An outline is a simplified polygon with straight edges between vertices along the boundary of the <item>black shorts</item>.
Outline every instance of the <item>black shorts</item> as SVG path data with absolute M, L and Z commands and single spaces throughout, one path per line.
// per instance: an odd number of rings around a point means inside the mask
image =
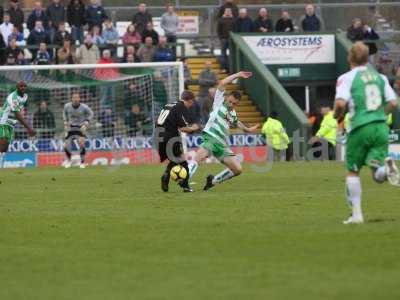
M 68 131 L 67 136 L 66 134 L 65 140 L 67 140 L 72 137 L 82 137 L 86 138 L 86 135 L 82 133 L 82 131 L 78 129 L 78 130 L 76 129 Z
M 157 142 L 157 147 L 160 158 L 161 163 L 162 162 L 168 159 L 169 160 L 178 163 L 182 162 L 184 160 L 183 155 L 184 154 L 182 141 L 180 137 L 172 137 L 170 138 L 165 138 L 160 141 Z

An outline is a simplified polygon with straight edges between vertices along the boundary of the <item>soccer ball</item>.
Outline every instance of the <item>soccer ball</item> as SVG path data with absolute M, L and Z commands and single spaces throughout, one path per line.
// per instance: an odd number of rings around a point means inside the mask
M 186 169 L 180 165 L 176 165 L 171 169 L 170 176 L 174 181 L 178 181 L 178 182 L 182 181 L 186 179 L 188 174 L 187 173 Z

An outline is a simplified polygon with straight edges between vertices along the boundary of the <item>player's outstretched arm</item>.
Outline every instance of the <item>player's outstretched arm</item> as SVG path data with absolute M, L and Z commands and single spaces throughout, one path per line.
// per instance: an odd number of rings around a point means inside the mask
M 385 108 L 385 113 L 388 115 L 395 111 L 398 106 L 398 104 L 397 100 L 392 100 L 388 102 Z
M 222 91 L 225 87 L 228 83 L 229 84 L 235 80 L 239 78 L 242 78 L 247 79 L 251 77 L 253 72 L 241 71 L 240 72 L 233 74 L 220 81 L 217 88 Z
M 30 136 L 32 137 L 36 135 L 36 133 L 29 125 L 24 118 L 20 112 L 15 112 L 15 116 L 18 121 L 26 128 L 29 135 Z
M 254 133 L 260 128 L 260 124 L 257 124 L 253 126 L 249 127 L 248 127 L 240 121 L 238 121 L 238 128 L 248 133 Z

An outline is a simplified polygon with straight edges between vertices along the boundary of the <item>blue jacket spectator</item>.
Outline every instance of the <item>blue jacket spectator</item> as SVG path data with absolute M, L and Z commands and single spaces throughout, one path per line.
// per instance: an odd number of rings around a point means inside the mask
M 39 65 L 47 65 L 51 63 L 51 57 L 48 51 L 45 43 L 41 43 L 40 46 L 39 50 L 37 52 L 34 62 L 34 64 Z
M 306 6 L 306 14 L 303 19 L 302 22 L 302 27 L 303 31 L 308 32 L 313 32 L 320 31 L 321 27 L 321 23 L 319 19 L 315 14 L 315 10 L 313 5 L 310 4 Z
M 243 8 L 242 7 L 239 11 L 239 16 L 237 20 L 235 21 L 234 30 L 235 32 L 244 33 L 249 32 L 253 32 L 254 30 L 254 25 L 252 19 L 248 16 L 247 11 L 247 9 Z
M 32 12 L 29 16 L 27 22 L 27 28 L 31 31 L 34 29 L 36 21 L 42 21 L 43 26 L 47 31 L 48 27 L 48 19 L 47 15 L 42 6 L 42 4 L 40 1 L 36 1 L 35 4 L 34 10 Z
M 368 25 L 364 25 L 363 30 L 364 28 L 364 40 L 379 40 L 379 35 L 375 32 L 373 28 L 369 27 Z M 376 54 L 378 50 L 376 44 L 373 42 L 365 42 L 366 44 L 369 48 L 369 54 L 372 55 Z
M 105 20 L 107 19 L 107 15 L 104 9 L 101 5 L 98 4 L 98 0 L 91 0 L 91 5 L 88 6 L 85 12 L 85 19 L 89 26 L 89 31 L 93 26 L 97 25 L 101 29 L 102 29 L 102 25 Z
M 112 20 L 107 19 L 105 22 L 105 27 L 102 34 L 102 37 L 105 43 L 107 44 L 116 46 L 118 42 L 119 38 L 119 35 L 117 31 L 113 25 L 111 21 Z
M 158 62 L 165 62 L 174 61 L 175 59 L 172 49 L 168 48 L 167 43 L 167 41 L 166 37 L 160 37 L 159 44 L 159 45 L 156 50 L 154 56 L 153 61 Z

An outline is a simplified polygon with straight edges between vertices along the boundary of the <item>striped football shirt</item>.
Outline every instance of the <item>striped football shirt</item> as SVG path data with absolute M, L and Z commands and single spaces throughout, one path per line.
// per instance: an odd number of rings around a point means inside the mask
M 3 106 L 0 110 L 0 125 L 8 125 L 13 127 L 16 125 L 17 121 L 15 117 L 15 113 L 17 112 L 21 112 L 21 111 L 24 107 L 26 103 L 28 98 L 28 94 L 24 94 L 22 97 L 18 95 L 17 91 L 14 91 L 8 96 Z
M 214 138 L 224 145 L 228 145 L 229 132 L 229 128 L 237 126 L 238 120 L 237 114 L 235 110 L 230 110 L 226 102 L 225 103 L 224 91 L 217 89 L 214 99 L 212 112 L 210 114 L 209 119 L 203 131 L 205 133 Z

